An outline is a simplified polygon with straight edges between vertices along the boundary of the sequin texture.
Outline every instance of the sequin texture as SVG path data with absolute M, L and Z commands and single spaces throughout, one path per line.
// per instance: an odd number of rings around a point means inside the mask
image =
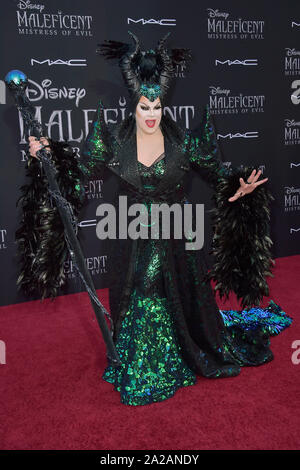
M 114 388 L 121 393 L 121 403 L 129 405 L 143 405 L 164 400 L 173 396 L 176 390 L 181 387 L 196 384 L 196 376 L 185 364 L 180 354 L 180 349 L 177 342 L 172 319 L 168 310 L 166 298 L 151 297 L 151 298 L 142 296 L 135 290 L 132 295 L 129 308 L 124 319 L 116 347 L 122 362 L 120 367 L 107 366 L 102 379 L 114 384 Z
M 108 365 L 103 374 L 103 379 L 112 384 L 120 394 L 121 403 L 132 405 L 143 405 L 161 401 L 173 396 L 178 388 L 195 384 L 197 375 L 209 378 L 233 377 L 240 373 L 240 367 L 264 364 L 273 358 L 269 345 L 269 336 L 287 327 L 291 322 L 274 302 L 268 309 L 256 309 L 240 312 L 219 310 L 210 285 L 206 279 L 207 270 L 201 250 L 186 251 L 181 240 L 174 239 L 163 240 L 159 237 L 135 240 L 130 251 L 117 248 L 114 258 L 115 279 L 110 289 L 110 305 L 115 321 L 115 342 L 122 364 L 118 368 Z M 182 206 L 186 201 L 183 179 L 184 173 L 192 167 L 202 175 L 203 169 L 209 183 L 217 190 L 232 173 L 217 158 L 218 150 L 208 112 L 205 126 L 200 139 L 187 131 L 181 144 L 167 141 L 166 159 L 162 156 L 149 167 L 135 161 L 136 149 L 135 135 L 119 145 L 118 138 L 112 138 L 111 158 L 108 140 L 103 135 L 103 110 L 99 109 L 98 120 L 92 125 L 92 132 L 88 139 L 88 150 L 82 163 L 86 165 L 86 174 L 90 174 L 98 167 L 106 166 L 117 171 L 124 183 L 121 188 L 133 201 L 145 204 L 149 215 L 153 203 L 166 202 L 170 205 L 178 201 Z
M 171 311 L 165 296 L 164 282 L 162 273 L 161 248 L 158 240 L 152 239 L 139 239 L 135 268 L 134 289 L 131 296 L 129 307 L 124 318 L 116 346 L 122 365 L 117 368 L 110 366 L 106 367 L 102 379 L 114 384 L 114 388 L 121 393 L 121 403 L 131 405 L 144 405 L 170 398 L 178 388 L 196 384 L 196 376 L 186 364 L 181 355 Z M 143 180 L 144 187 L 150 191 L 155 188 L 154 181 L 163 177 L 165 166 L 162 154 L 149 168 L 138 162 L 139 171 Z M 145 200 L 144 203 L 151 213 L 151 203 Z
M 187 253 L 189 270 L 186 274 L 186 290 L 191 296 L 192 305 L 184 307 L 192 312 L 198 312 L 193 332 L 197 342 L 197 353 L 193 352 L 194 344 L 191 337 L 186 350 L 191 352 L 197 365 L 197 374 L 184 359 L 178 335 L 186 327 L 178 312 L 180 306 L 179 302 L 171 303 L 176 297 L 176 286 L 173 282 L 174 275 L 170 270 L 170 264 L 166 255 L 168 240 L 152 239 L 139 239 L 135 263 L 133 285 L 128 308 L 122 322 L 116 346 L 122 365 L 116 369 L 110 365 L 105 369 L 102 378 L 108 382 L 114 384 L 114 389 L 120 393 L 121 403 L 129 405 L 144 405 L 165 400 L 173 396 L 178 388 L 196 384 L 198 373 L 208 378 L 234 377 L 240 373 L 240 367 L 263 364 L 273 359 L 273 355 L 269 347 L 269 336 L 278 330 L 287 327 L 291 321 L 274 302 L 266 309 L 253 309 L 241 312 L 233 311 L 218 311 L 211 290 L 203 279 L 203 274 L 196 262 L 195 253 Z M 163 155 L 149 167 L 137 162 L 144 190 L 149 191 L 149 196 L 143 202 L 151 213 L 151 193 L 165 173 L 166 163 Z M 217 163 L 211 162 L 213 174 L 217 173 L 217 178 L 222 177 L 222 169 L 218 172 Z M 185 260 L 176 270 L 184 269 Z M 198 157 L 202 161 L 203 154 Z
M 259 308 L 257 307 L 243 310 L 239 312 L 234 310 L 223 311 L 219 310 L 222 316 L 226 327 L 228 328 L 236 326 L 242 327 L 245 330 L 254 331 L 260 328 L 271 336 L 278 334 L 286 328 L 292 323 L 292 319 L 281 309 L 281 307 L 271 300 L 267 308 Z

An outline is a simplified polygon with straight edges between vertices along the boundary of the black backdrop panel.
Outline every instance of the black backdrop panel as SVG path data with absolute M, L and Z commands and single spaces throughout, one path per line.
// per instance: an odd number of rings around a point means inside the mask
M 300 222 L 299 218 L 300 202 L 300 114 L 300 7 L 298 2 L 282 2 L 280 7 L 269 1 L 253 2 L 246 4 L 233 1 L 219 2 L 226 6 L 195 0 L 187 2 L 184 9 L 182 3 L 153 1 L 149 3 L 142 2 L 57 0 L 39 2 L 20 0 L 5 2 L 1 17 L 2 53 L 0 90 L 1 150 L 0 193 L 1 201 L 0 224 L 0 269 L 1 283 L 0 306 L 29 300 L 16 290 L 17 268 L 14 235 L 21 216 L 15 204 L 20 194 L 19 187 L 25 183 L 26 139 L 22 138 L 22 124 L 12 98 L 6 91 L 3 78 L 10 69 L 21 69 L 30 77 L 29 97 L 35 106 L 37 116 L 45 126 L 47 135 L 61 141 L 69 141 L 79 151 L 88 131 L 98 99 L 102 99 L 106 108 L 106 119 L 117 124 L 128 114 L 128 96 L 118 68 L 96 56 L 96 44 L 106 39 L 129 41 L 128 30 L 134 32 L 142 41 L 144 48 L 154 47 L 162 36 L 170 32 L 168 46 L 173 47 L 190 47 L 194 57 L 189 67 L 178 69 L 166 110 L 182 127 L 195 128 L 199 124 L 205 103 L 210 105 L 223 161 L 232 166 L 253 164 L 269 177 L 269 184 L 275 198 L 272 208 L 272 233 L 274 257 L 287 256 L 299 253 Z M 101 202 L 111 202 L 116 180 L 107 173 L 102 180 L 91 180 L 86 188 L 88 200 L 79 217 L 79 234 L 87 264 L 97 288 L 109 287 L 113 267 L 111 263 L 111 244 L 96 238 L 96 209 Z M 190 200 L 205 204 L 205 251 L 209 262 L 211 232 L 209 215 L 211 191 L 196 174 L 190 176 Z M 73 266 L 68 261 L 65 266 L 68 282 L 61 294 L 82 291 L 83 287 L 75 275 Z

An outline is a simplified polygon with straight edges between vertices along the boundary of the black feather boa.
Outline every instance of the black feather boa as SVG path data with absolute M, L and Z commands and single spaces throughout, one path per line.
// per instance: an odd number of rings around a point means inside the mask
M 29 155 L 26 167 L 26 176 L 31 178 L 30 182 L 20 188 L 21 194 L 16 205 L 21 207 L 21 222 L 15 234 L 19 271 L 17 282 L 18 289 L 22 289 L 25 295 L 30 296 L 37 295 L 43 299 L 47 297 L 57 297 L 59 288 L 65 283 L 64 263 L 68 253 L 67 245 L 64 236 L 64 227 L 55 203 L 48 194 L 48 182 L 39 160 Z M 83 204 L 85 192 L 82 184 L 83 176 L 77 165 L 77 158 L 71 147 L 64 143 L 54 142 L 49 139 L 50 147 L 52 151 L 52 160 L 57 170 L 56 178 L 63 197 L 65 197 L 72 206 L 76 218 Z
M 214 195 L 215 208 L 211 211 L 214 230 L 214 234 L 211 253 L 215 256 L 214 266 L 207 276 L 216 282 L 215 291 L 219 292 L 220 297 L 228 297 L 230 291 L 234 291 L 238 299 L 240 299 L 243 307 L 247 306 L 258 305 L 264 296 L 269 296 L 269 290 L 265 277 L 272 276 L 271 269 L 275 263 L 271 256 L 271 244 L 269 219 L 270 221 L 270 203 L 274 198 L 264 184 L 257 186 L 253 192 L 244 196 L 233 202 L 227 200 L 234 194 L 240 186 L 239 177 L 246 181 L 254 168 L 235 168 L 230 176 L 221 180 Z

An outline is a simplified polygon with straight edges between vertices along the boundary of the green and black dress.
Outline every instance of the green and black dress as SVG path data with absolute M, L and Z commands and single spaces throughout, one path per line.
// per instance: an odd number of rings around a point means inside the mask
M 113 384 L 116 391 L 120 392 L 121 402 L 128 405 L 143 405 L 164 400 L 173 396 L 178 388 L 196 384 L 197 376 L 184 359 L 178 339 L 173 319 L 172 304 L 168 300 L 163 272 L 167 267 L 163 266 L 162 241 L 154 239 L 138 239 L 132 290 L 130 297 L 128 308 L 122 322 L 116 346 L 122 365 L 117 368 L 110 365 L 104 370 L 103 379 Z M 265 309 L 255 308 L 249 312 L 220 311 L 225 326 L 223 333 L 223 362 L 230 364 L 226 369 L 226 376 L 238 375 L 239 366 L 263 364 L 273 358 L 269 345 L 269 334 L 276 334 L 276 328 L 283 328 L 291 322 L 276 304 L 272 303 Z M 149 167 L 138 161 L 138 167 L 143 187 L 146 192 L 155 190 L 165 171 L 164 153 Z M 224 367 L 214 371 L 213 378 L 224 373 Z M 146 199 L 142 201 L 151 214 L 151 203 Z M 199 275 L 198 283 L 202 281 Z

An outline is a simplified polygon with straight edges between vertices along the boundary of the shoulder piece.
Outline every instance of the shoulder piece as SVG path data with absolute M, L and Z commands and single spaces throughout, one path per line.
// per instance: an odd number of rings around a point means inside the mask
M 102 102 L 100 99 L 99 101 L 96 112 L 88 135 L 83 146 L 79 166 L 85 175 L 89 177 L 93 175 L 96 176 L 102 174 L 103 168 L 112 155 L 111 146 L 111 137 L 109 129 L 104 116 L 104 107 Z

